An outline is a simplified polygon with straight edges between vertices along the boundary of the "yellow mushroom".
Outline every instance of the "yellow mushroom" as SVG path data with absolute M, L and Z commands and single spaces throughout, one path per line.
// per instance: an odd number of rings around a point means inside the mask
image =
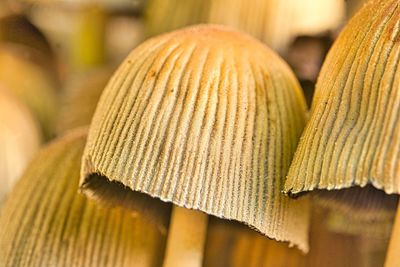
M 118 207 L 100 207 L 95 203 L 77 192 L 78 188 L 80 164 L 88 130 L 82 128 L 69 133 L 53 142 L 39 152 L 31 163 L 5 203 L 0 216 L 0 265 L 5 267 L 26 266 L 79 266 L 108 267 L 139 266 L 160 266 L 165 246 L 165 236 L 161 234 L 157 228 L 140 217 Z
M 62 104 L 57 122 L 57 132 L 63 132 L 69 129 L 73 129 L 77 127 L 89 125 L 104 87 L 106 86 L 112 74 L 111 68 L 101 68 L 103 69 L 93 70 L 89 72 L 85 72 L 78 76 L 71 78 L 64 91 L 64 94 L 62 98 Z
M 201 0 L 149 0 L 145 10 L 145 23 L 146 35 L 151 36 L 176 29 L 186 26 L 199 23 L 212 23 L 230 26 L 246 32 L 252 35 L 265 43 L 276 51 L 280 52 L 284 52 L 294 37 L 298 35 L 313 35 L 323 33 L 330 30 L 335 30 L 341 22 L 345 12 L 343 1 L 331 0 L 317 1 L 309 0 Z
M 40 133 L 39 126 L 34 118 L 26 107 L 0 86 L 0 172 L 0 205 L 9 191 L 10 191 L 28 163 L 33 155 L 39 148 L 42 139 Z
M 56 100 L 56 94 L 59 78 L 55 55 L 48 41 L 41 31 L 36 27 L 23 15 L 11 13 L 0 17 L 0 83 L 20 101 L 30 109 L 30 111 L 39 122 L 45 138 L 51 137 L 53 133 L 53 121 L 57 105 Z
M 292 200 L 281 194 L 284 179 L 305 120 L 306 105 L 299 84 L 286 64 L 272 51 L 250 36 L 225 27 L 202 25 L 173 32 L 148 40 L 134 50 L 115 73 L 102 94 L 92 121 L 87 144 L 83 158 L 81 188 L 86 195 L 105 200 L 111 195 L 118 199 L 117 192 L 105 196 L 111 180 L 114 185 L 144 193 L 161 200 L 175 204 L 170 229 L 180 237 L 169 237 L 165 267 L 192 264 L 197 266 L 201 264 L 202 251 L 192 252 L 203 247 L 208 214 L 241 222 L 276 240 L 289 242 L 307 252 L 308 199 Z M 198 234 L 190 242 L 196 244 L 196 249 L 187 247 L 187 251 L 168 248 L 180 239 L 185 243 L 194 231 Z M 169 261 L 177 255 L 180 263 Z M 189 229 L 185 233 L 178 229 Z
M 400 13 L 398 0 L 382 1 L 375 0 L 366 5 L 347 25 L 330 51 L 321 71 L 314 96 L 310 119 L 303 134 L 290 168 L 284 190 L 293 194 L 316 189 L 340 189 L 358 185 L 362 187 L 371 184 L 387 193 L 400 193 L 400 158 L 398 154 L 400 147 L 400 117 L 398 113 L 400 102 L 400 75 L 397 67 L 400 51 L 398 24 Z
M 400 115 L 400 72 L 398 66 L 400 54 L 400 35 L 399 31 L 400 7 L 398 0 L 373 0 L 363 7 L 344 29 L 331 49 L 322 68 L 316 87 L 310 118 L 299 143 L 285 183 L 285 192 L 292 194 L 319 189 L 334 190 L 357 186 L 364 187 L 369 184 L 389 194 L 400 193 Z

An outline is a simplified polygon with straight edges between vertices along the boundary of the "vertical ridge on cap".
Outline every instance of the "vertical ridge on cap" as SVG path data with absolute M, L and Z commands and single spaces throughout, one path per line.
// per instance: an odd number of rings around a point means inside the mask
M 308 199 L 292 200 L 282 195 L 283 181 L 305 122 L 306 105 L 296 78 L 284 62 L 274 53 L 253 38 L 225 27 L 215 26 L 198 26 L 174 32 L 150 39 L 134 50 L 116 72 L 102 94 L 93 119 L 83 159 L 81 189 L 89 195 L 96 196 L 96 190 L 90 187 L 92 174 L 99 174 L 104 177 L 105 187 L 108 180 L 117 181 L 135 191 L 139 191 L 186 208 L 196 209 L 218 217 L 240 221 L 274 239 L 294 244 L 307 251 Z
M 318 189 L 340 189 L 357 185 L 363 187 L 369 183 L 388 193 L 400 193 L 400 187 L 400 123 L 400 71 L 398 66 L 400 54 L 400 23 L 400 3 L 396 0 L 385 1 L 378 0 L 367 3 L 345 28 L 331 49 L 321 71 L 316 87 L 310 119 L 301 138 L 288 174 L 285 186 L 285 192 L 296 193 Z
M 113 266 L 160 266 L 165 244 L 165 238 L 155 226 L 126 210 L 116 207 L 100 207 L 95 203 L 77 192 L 79 180 L 80 163 L 87 135 L 87 129 L 82 128 L 73 131 L 40 150 L 8 198 L 0 213 L 0 266 L 4 267 L 58 266 L 94 266 L 98 267 Z

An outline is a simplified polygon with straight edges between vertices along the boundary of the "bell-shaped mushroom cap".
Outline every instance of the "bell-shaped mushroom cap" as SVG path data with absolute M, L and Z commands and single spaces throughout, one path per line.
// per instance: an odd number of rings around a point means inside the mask
M 179 0 L 149 0 L 146 8 L 145 25 L 146 35 L 151 36 L 176 29 L 186 26 L 198 23 L 212 23 L 226 25 L 236 28 L 248 33 L 261 40 L 277 51 L 284 52 L 294 36 L 301 35 L 313 35 L 336 29 L 336 28 L 342 20 L 344 13 L 344 1 L 330 0 L 319 1 L 309 0 L 296 1 L 290 0 L 188 0 L 183 1 Z
M 19 14 L 10 14 L 0 18 L 0 42 L 7 42 L 22 45 L 33 49 L 41 53 L 41 55 L 47 57 L 49 62 L 54 60 L 54 54 L 49 42 L 42 32 L 34 25 L 28 20 L 26 16 Z
M 347 25 L 328 54 L 317 83 L 310 119 L 302 136 L 288 174 L 284 190 L 294 194 L 315 189 L 338 189 L 350 187 L 355 185 L 363 187 L 370 183 L 388 193 L 400 193 L 400 88 L 400 70 L 398 66 L 400 54 L 400 33 L 399 29 L 400 7 L 398 0 L 375 0 L 367 4 Z
M 11 189 L 24 170 L 34 153 L 38 150 L 41 142 L 40 132 L 37 123 L 26 107 L 16 99 L 9 94 L 0 86 L 0 172 L 0 204 L 1 204 L 5 196 Z
M 54 80 L 41 68 L 30 60 L 29 56 L 17 48 L 4 45 L 0 45 L 0 83 L 4 84 L 5 88 L 9 91 L 29 108 L 31 112 L 38 121 L 45 136 L 48 137 L 52 135 L 54 128 L 54 121 L 57 109 L 57 98 Z
M 91 125 L 88 140 L 83 159 L 81 187 L 86 194 L 101 198 L 100 177 L 103 189 L 108 187 L 108 180 L 115 181 L 135 191 L 139 191 L 186 208 L 199 210 L 218 217 L 240 221 L 275 239 L 298 245 L 302 250 L 307 250 L 308 206 L 307 199 L 292 200 L 281 194 L 284 179 L 299 137 L 305 123 L 306 105 L 298 82 L 286 64 L 272 51 L 253 38 L 233 30 L 216 26 L 198 26 L 170 33 L 148 40 L 134 50 L 116 72 L 102 94 Z
M 57 132 L 63 132 L 69 129 L 73 129 L 77 127 L 89 125 L 94 113 L 101 94 L 108 82 L 112 74 L 112 70 L 108 69 L 101 69 L 85 73 L 81 76 L 73 78 L 65 88 L 59 119 L 57 121 Z
M 80 164 L 86 138 L 87 129 L 78 129 L 61 138 L 42 149 L 31 163 L 5 203 L 0 215 L 0 252 L 1 266 L 94 266 L 99 267 L 110 266 L 160 266 L 165 244 L 165 236 L 161 235 L 157 228 L 129 212 L 117 207 L 100 207 L 95 203 L 77 192 L 78 188 Z
M 177 0 L 148 0 L 145 9 L 145 34 L 148 36 L 153 36 L 187 26 L 200 23 L 206 23 L 209 16 L 210 9 L 213 1 L 207 0 L 187 0 L 183 1 Z M 172 17 L 171 14 L 175 14 Z

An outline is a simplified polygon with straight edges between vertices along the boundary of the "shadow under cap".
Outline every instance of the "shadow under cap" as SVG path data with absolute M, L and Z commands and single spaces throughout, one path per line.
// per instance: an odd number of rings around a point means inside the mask
M 80 192 L 84 192 L 89 197 L 99 201 L 105 206 L 116 207 L 121 206 L 140 216 L 144 217 L 152 223 L 158 226 L 159 230 L 164 234 L 167 234 L 167 229 L 169 222 L 169 218 L 171 211 L 171 204 L 160 201 L 146 194 L 132 190 L 117 181 L 111 181 L 106 177 L 99 174 L 91 174 L 80 187 Z

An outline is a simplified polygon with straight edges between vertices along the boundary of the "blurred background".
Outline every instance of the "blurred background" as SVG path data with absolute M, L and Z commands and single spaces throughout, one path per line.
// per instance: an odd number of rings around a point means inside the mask
M 341 29 L 363 4 L 363 0 L 146 0 L 1 0 L 0 5 L 0 115 L 1 124 L 0 135 L 5 157 L 0 158 L 0 174 L 9 177 L 6 186 L 0 189 L 0 202 L 39 146 L 65 131 L 89 123 L 101 93 L 115 69 L 135 46 L 155 35 L 193 24 L 203 23 L 224 24 L 247 32 L 266 44 L 282 56 L 290 64 L 301 84 L 310 107 L 316 80 L 324 58 Z M 383 219 L 372 224 L 364 224 L 360 218 L 333 210 L 322 204 L 316 204 L 313 213 L 310 253 L 306 256 L 291 248 L 296 264 L 284 262 L 274 266 L 382 266 L 390 233 L 395 207 L 389 208 Z M 267 239 L 255 233 L 237 234 L 243 230 L 226 231 L 219 220 L 214 218 L 210 221 L 205 262 L 206 266 L 265 266 L 266 258 L 280 251 L 269 248 Z

